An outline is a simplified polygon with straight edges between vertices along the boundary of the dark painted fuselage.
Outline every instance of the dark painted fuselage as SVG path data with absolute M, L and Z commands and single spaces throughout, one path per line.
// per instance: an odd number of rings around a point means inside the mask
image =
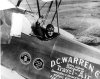
M 38 39 L 35 37 L 30 37 L 24 34 L 23 33 L 21 38 L 19 38 L 13 37 L 10 44 L 2 44 L 1 47 L 2 54 L 1 59 L 1 64 L 6 67 L 15 71 L 26 78 L 33 79 L 49 79 L 50 77 L 51 67 L 51 63 L 50 63 L 52 59 L 55 59 L 62 56 L 62 55 L 64 56 L 69 55 L 75 57 L 81 58 L 90 62 L 95 63 L 99 65 L 100 65 L 100 51 L 96 49 L 83 44 L 68 38 L 63 35 L 59 35 L 57 38 L 47 41 L 42 41 Z M 26 65 L 24 64 L 20 61 L 20 57 L 21 53 L 23 53 L 24 52 L 28 52 L 31 56 L 31 61 L 30 63 Z M 43 69 L 39 70 L 38 70 L 33 66 L 33 62 L 36 58 L 40 58 L 44 61 L 44 65 Z

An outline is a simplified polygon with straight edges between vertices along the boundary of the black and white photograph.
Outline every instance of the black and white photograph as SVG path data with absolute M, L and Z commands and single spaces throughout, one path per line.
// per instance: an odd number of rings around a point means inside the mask
M 100 79 L 100 0 L 0 0 L 0 53 L 0 79 Z

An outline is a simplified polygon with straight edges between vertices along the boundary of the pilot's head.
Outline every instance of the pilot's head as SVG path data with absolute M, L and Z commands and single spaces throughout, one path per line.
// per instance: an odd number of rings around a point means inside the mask
M 52 37 L 52 36 L 54 33 L 54 28 L 52 24 L 48 24 L 46 28 L 46 33 L 47 37 Z

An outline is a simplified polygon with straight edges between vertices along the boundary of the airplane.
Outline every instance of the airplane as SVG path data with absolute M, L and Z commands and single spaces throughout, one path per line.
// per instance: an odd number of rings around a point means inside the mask
M 82 43 L 78 42 L 74 37 L 74 36 L 58 27 L 60 25 L 57 23 L 58 26 L 56 27 L 54 27 L 56 32 L 60 33 L 59 34 L 58 36 L 52 39 L 46 40 L 47 41 L 39 39 L 37 36 L 31 36 L 26 33 L 21 33 L 21 36 L 17 37 L 16 35 L 11 37 L 10 42 L 11 43 L 6 43 L 6 44 L 1 41 L 1 65 L 6 68 L 16 72 L 22 77 L 25 79 L 100 79 L 100 50 Z M 37 0 L 38 14 L 40 17 L 41 15 L 39 8 L 38 1 L 38 0 Z M 59 19 L 57 12 L 58 14 L 57 7 L 55 12 L 56 12 L 54 16 L 57 15 L 57 21 Z M 23 12 L 24 10 L 17 7 L 18 8 L 13 10 L 15 10 Z M 3 34 L 1 37 L 1 39 L 5 40 Z M 55 0 L 56 2 L 56 6 L 57 4 L 57 0 Z M 9 76 L 9 72 L 8 75 L 5 76 Z M 30 14 L 30 11 L 26 11 L 29 12 Z M 10 78 L 13 77 L 12 75 Z M 2 29 L 1 32 L 2 34 Z M 22 0 L 18 0 L 20 1 Z

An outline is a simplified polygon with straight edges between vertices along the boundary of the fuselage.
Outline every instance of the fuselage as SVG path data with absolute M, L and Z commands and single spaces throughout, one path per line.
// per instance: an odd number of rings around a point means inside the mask
M 68 64 L 69 63 L 73 65 L 73 66 L 77 66 L 77 65 L 81 67 L 88 72 L 85 73 L 88 74 L 94 74 L 94 70 L 96 74 L 96 70 L 100 71 L 100 50 L 97 49 L 86 45 L 79 42 L 67 36 L 66 34 L 62 33 L 57 37 L 51 40 L 47 41 L 42 41 L 38 39 L 35 37 L 31 37 L 27 35 L 23 34 L 22 34 L 21 38 L 13 37 L 10 44 L 2 44 L 1 47 L 2 54 L 1 59 L 1 64 L 6 67 L 10 69 L 15 71 L 26 78 L 33 79 L 49 79 L 52 73 L 55 73 L 51 71 L 53 70 L 51 69 L 56 70 L 55 66 L 56 67 L 62 64 L 64 65 L 64 63 Z M 25 60 L 28 61 L 30 62 L 28 63 L 23 63 L 21 57 L 20 57 L 23 52 L 24 52 L 28 53 L 31 57 L 30 56 L 30 60 Z M 41 59 L 43 62 L 43 67 L 41 69 L 37 69 L 37 66 L 34 66 L 34 62 L 37 58 Z M 94 76 L 89 79 L 100 79 L 100 73 L 98 77 L 98 78 L 94 75 L 91 76 Z M 68 60 L 65 61 L 67 62 L 61 62 L 63 58 L 63 57 L 67 57 Z M 62 72 L 62 69 L 58 70 L 58 71 Z M 84 79 L 88 79 L 87 75 Z M 89 72 L 93 70 L 94 69 L 93 73 L 91 72 Z M 88 64 L 86 64 L 86 61 L 88 61 Z M 71 60 L 68 59 L 70 58 Z M 91 69 L 90 67 L 91 64 Z M 87 68 L 84 67 L 86 66 Z M 67 74 L 69 74 L 68 72 Z M 72 75 L 71 73 L 70 75 Z

